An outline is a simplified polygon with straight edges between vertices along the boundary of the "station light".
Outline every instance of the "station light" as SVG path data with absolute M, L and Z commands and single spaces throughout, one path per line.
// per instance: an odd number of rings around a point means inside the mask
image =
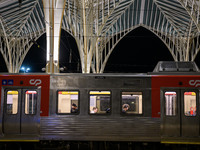
M 22 66 L 20 70 L 21 70 L 25 73 L 30 71 L 30 68 L 28 67 L 24 67 Z

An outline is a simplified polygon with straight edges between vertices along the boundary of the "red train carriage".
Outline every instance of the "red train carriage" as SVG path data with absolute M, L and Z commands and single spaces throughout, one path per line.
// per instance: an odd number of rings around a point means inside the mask
M 132 141 L 176 143 L 199 143 L 200 139 L 200 128 L 199 96 L 200 76 L 198 69 L 194 63 L 161 62 L 157 66 L 153 72 L 146 74 L 53 74 L 55 75 L 39 74 L 32 75 L 26 74 L 4 74 L 0 75 L 1 114 L 0 115 L 0 141 L 38 141 L 42 140 L 59 141 Z

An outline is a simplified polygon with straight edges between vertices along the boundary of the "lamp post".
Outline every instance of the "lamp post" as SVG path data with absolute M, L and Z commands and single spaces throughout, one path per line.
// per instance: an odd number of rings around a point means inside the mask
M 29 72 L 30 70 L 30 68 L 28 67 L 24 67 L 22 66 L 20 70 L 21 70 L 25 73 Z

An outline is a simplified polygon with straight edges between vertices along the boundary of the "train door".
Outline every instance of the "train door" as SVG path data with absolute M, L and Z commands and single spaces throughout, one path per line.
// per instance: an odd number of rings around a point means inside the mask
M 40 89 L 36 88 L 36 89 L 31 88 L 31 89 L 8 88 L 4 90 L 4 94 L 3 113 L 3 132 L 5 135 L 10 134 L 39 134 L 39 130 L 40 104 Z
M 184 90 L 180 89 L 165 89 L 161 91 L 161 121 L 162 119 L 161 128 L 161 133 L 163 137 L 192 137 L 199 136 L 199 119 L 198 115 L 199 115 L 198 111 L 199 105 L 199 99 L 198 101 L 199 94 L 197 90 L 193 89 Z

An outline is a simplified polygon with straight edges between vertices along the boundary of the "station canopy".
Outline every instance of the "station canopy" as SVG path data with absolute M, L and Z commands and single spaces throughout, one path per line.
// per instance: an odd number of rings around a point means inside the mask
M 199 1 L 193 0 L 185 0 L 185 3 L 181 0 L 114 0 L 85 0 L 88 9 L 93 9 L 93 17 L 95 17 L 95 12 L 98 4 L 99 12 L 98 23 L 101 24 L 104 17 L 108 17 L 105 24 L 102 27 L 102 34 L 106 31 L 114 21 L 119 19 L 120 17 L 128 19 L 133 18 L 138 20 L 134 24 L 140 23 L 140 15 L 147 16 L 142 18 L 147 22 L 153 19 L 159 19 L 157 22 L 164 19 L 165 21 L 161 27 L 165 28 L 169 24 L 173 25 L 174 30 L 180 34 L 185 34 L 187 30 L 189 30 L 191 22 L 193 22 L 192 29 L 193 33 L 198 32 L 199 13 L 199 9 L 198 5 Z M 4 31 L 8 36 L 15 36 L 35 34 L 35 32 L 40 32 L 45 28 L 44 9 L 43 5 L 42 0 L 1 0 L 0 3 L 1 37 Z M 77 16 L 76 20 L 81 26 L 81 12 L 82 0 L 66 0 L 66 9 L 71 9 L 71 16 Z M 148 23 L 142 22 L 144 24 L 148 25 Z M 119 32 L 120 28 L 119 29 L 115 32 Z M 111 13 L 107 11 L 112 10 Z M 132 16 L 128 16 L 129 13 Z M 94 25 L 95 23 L 90 22 Z M 127 11 L 133 12 L 131 13 Z

